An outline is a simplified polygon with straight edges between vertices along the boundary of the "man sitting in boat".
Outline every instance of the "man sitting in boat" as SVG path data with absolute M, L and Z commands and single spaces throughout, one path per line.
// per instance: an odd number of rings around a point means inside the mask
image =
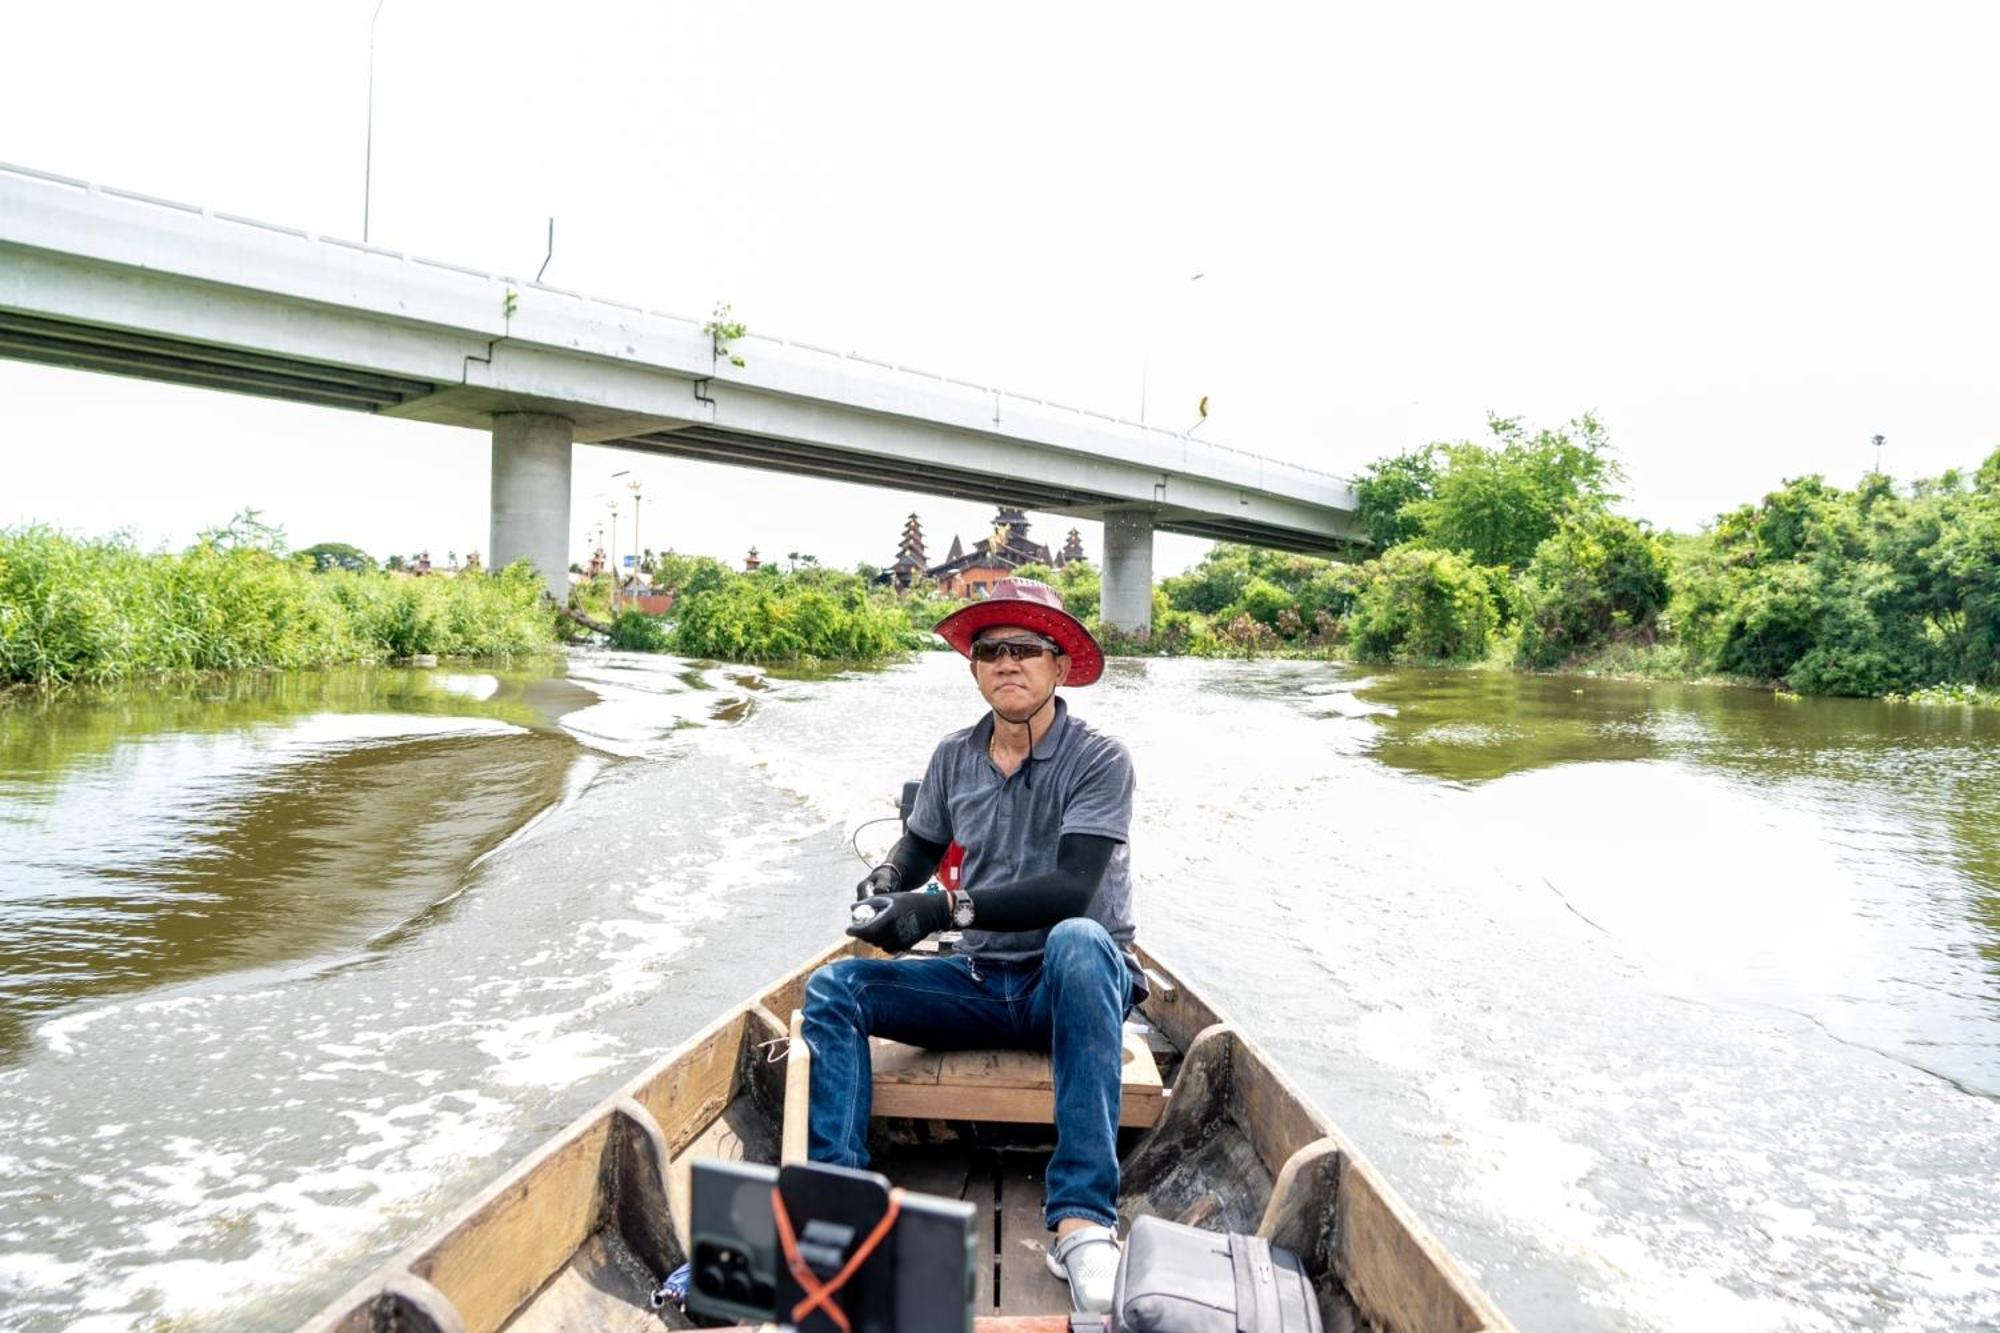
M 934 630 L 971 661 L 971 673 L 990 711 L 975 724 L 944 738 L 930 760 L 902 840 L 860 886 L 868 895 L 848 933 L 890 951 L 907 949 L 935 930 L 963 930 L 956 954 L 913 961 L 847 959 L 815 971 L 805 991 L 802 1034 L 812 1053 L 808 1156 L 814 1161 L 864 1167 L 872 1085 L 868 1039 L 872 1035 L 931 1049 L 1010 1047 L 1051 1051 L 1058 1143 L 1046 1170 L 1045 1222 L 1056 1234 L 1048 1265 L 1069 1283 L 1077 1310 L 1108 1312 L 1119 1254 L 1116 1238 L 1122 1023 L 1140 985 L 1122 950 L 1134 934 L 1127 846 L 1135 775 L 1126 746 L 1071 715 L 1056 688 L 1091 684 L 1103 672 L 1103 651 L 1052 589 L 1037 581 L 995 581 L 988 598 L 948 615 Z M 959 891 L 921 891 L 954 841 L 965 850 Z

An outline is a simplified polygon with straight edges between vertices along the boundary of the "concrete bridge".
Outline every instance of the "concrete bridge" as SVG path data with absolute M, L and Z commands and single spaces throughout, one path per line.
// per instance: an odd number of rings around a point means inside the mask
M 722 347 L 702 322 L 45 173 L 0 165 L 0 356 L 488 430 L 492 438 L 491 563 L 530 558 L 559 597 L 567 589 L 571 443 L 583 442 L 1006 504 L 1104 522 L 1103 619 L 1131 631 L 1149 625 L 1153 532 L 1168 531 L 1314 553 L 1335 553 L 1359 542 L 1351 490 L 1341 478 L 990 387 L 754 333 Z

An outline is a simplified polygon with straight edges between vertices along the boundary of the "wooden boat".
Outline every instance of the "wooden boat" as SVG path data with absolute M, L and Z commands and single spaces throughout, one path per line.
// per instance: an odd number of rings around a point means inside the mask
M 649 1294 L 686 1256 L 691 1162 L 708 1156 L 773 1163 L 801 1152 L 807 1056 L 802 1042 L 781 1058 L 812 969 L 849 954 L 876 955 L 850 940 L 792 972 L 690 1038 L 342 1297 L 307 1326 L 314 1333 L 496 1333 L 696 1327 L 681 1315 L 649 1309 Z M 1327 1329 L 1382 1333 L 1498 1333 L 1512 1327 L 1359 1153 L 1240 1030 L 1225 1021 L 1158 959 L 1140 950 L 1153 990 L 1128 1027 L 1120 1212 L 1123 1220 L 1154 1213 L 1218 1231 L 1256 1232 L 1302 1256 L 1315 1285 Z M 1067 1333 L 1067 1288 L 1045 1268 L 1041 1173 L 1052 1144 L 1046 1058 L 995 1052 L 936 1055 L 885 1044 L 876 1051 L 877 1168 L 905 1187 L 979 1203 L 980 1276 L 992 1271 L 991 1302 L 979 1333 Z

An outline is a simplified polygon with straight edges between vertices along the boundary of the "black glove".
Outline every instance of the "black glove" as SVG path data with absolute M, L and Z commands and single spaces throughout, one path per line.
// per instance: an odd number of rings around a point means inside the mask
M 862 902 L 872 897 L 896 892 L 901 886 L 901 868 L 892 862 L 886 862 L 871 871 L 856 887 L 856 903 Z
M 890 952 L 906 950 L 926 936 L 947 926 L 950 918 L 948 894 L 917 891 L 873 895 L 853 908 L 857 919 L 845 929 L 847 934 Z

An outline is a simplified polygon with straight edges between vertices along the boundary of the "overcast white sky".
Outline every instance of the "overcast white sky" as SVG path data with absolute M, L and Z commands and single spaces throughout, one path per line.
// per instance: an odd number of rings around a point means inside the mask
M 1851 484 L 1886 434 L 1885 466 L 1902 477 L 1973 465 L 2000 441 L 1999 9 L 1989 5 L 946 5 L 384 2 L 377 31 L 372 240 L 431 257 L 532 276 L 550 214 L 558 220 L 550 283 L 699 316 L 724 299 L 753 327 L 1122 415 L 1136 415 L 1144 373 L 1151 420 L 1178 425 L 1209 394 L 1215 440 L 1343 472 L 1424 440 L 1476 435 L 1488 410 L 1553 422 L 1592 409 L 1608 422 L 1629 472 L 1627 512 L 1684 529 L 1808 470 Z M 333 234 L 360 234 L 371 0 L 307 3 L 71 3 L 8 9 L 0 159 Z M 305 543 L 348 539 L 376 553 L 485 547 L 488 445 L 482 434 L 0 362 L 0 524 L 33 519 L 175 543 L 251 504 Z M 985 532 L 990 509 L 938 499 L 579 448 L 574 492 L 578 551 L 628 467 L 646 480 L 644 543 L 738 558 L 746 546 L 887 564 L 906 512 L 922 512 L 934 549 Z M 1163 538 L 1160 566 L 1178 568 L 1204 544 Z M 1038 515 L 1035 535 L 1053 543 L 1070 521 Z

